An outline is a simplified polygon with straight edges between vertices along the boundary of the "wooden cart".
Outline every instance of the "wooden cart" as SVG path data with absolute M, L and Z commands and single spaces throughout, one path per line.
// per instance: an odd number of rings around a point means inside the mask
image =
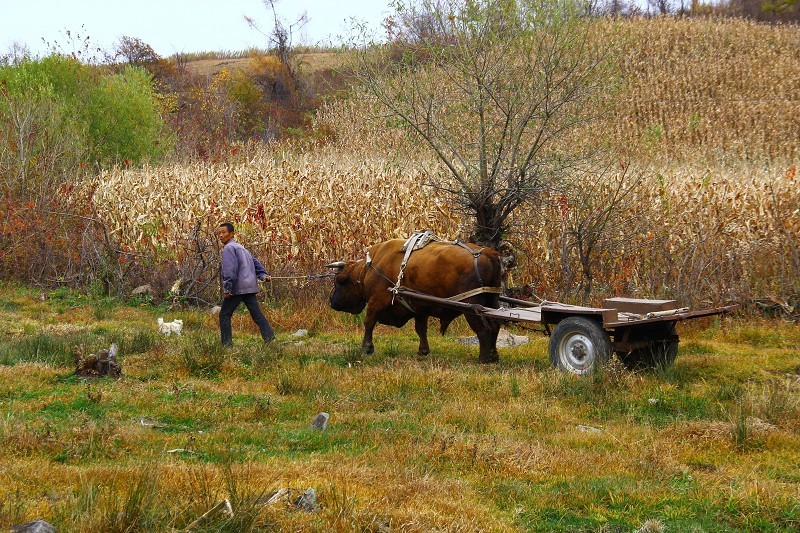
M 679 338 L 675 324 L 680 321 L 729 312 L 739 307 L 734 305 L 692 311 L 678 306 L 677 301 L 621 298 L 609 298 L 604 300 L 602 308 L 585 307 L 553 302 L 535 303 L 503 296 L 499 299 L 510 306 L 497 309 L 436 297 L 401 287 L 397 291 L 398 296 L 430 302 L 477 314 L 488 320 L 541 324 L 550 336 L 549 355 L 552 365 L 560 369 L 577 374 L 591 373 L 595 366 L 608 360 L 614 351 L 628 367 L 665 367 L 672 364 L 677 356 Z

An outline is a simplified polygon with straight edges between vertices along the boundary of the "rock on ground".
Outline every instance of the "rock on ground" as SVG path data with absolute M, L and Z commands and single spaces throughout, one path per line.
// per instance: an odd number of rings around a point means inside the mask
M 500 348 L 504 348 L 520 346 L 529 343 L 529 337 L 514 335 L 508 331 L 501 328 L 499 332 L 496 344 L 496 347 Z M 473 337 L 460 338 L 457 340 L 461 343 L 467 345 L 473 345 L 477 346 L 479 343 L 477 336 L 471 336 Z
M 316 492 L 313 488 L 309 488 L 296 500 L 295 505 L 301 509 L 311 512 L 316 510 L 320 507 L 317 503 L 317 497 Z
M 316 429 L 322 431 L 326 430 L 329 417 L 329 414 L 325 412 L 322 412 L 317 415 L 312 423 L 312 429 Z
M 31 522 L 11 527 L 11 532 L 16 533 L 55 533 L 55 530 L 53 526 L 44 520 L 38 520 Z

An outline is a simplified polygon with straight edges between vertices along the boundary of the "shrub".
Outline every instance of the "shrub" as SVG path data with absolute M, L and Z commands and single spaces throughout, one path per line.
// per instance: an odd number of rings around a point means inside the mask
M 162 110 L 151 83 L 150 73 L 141 68 L 128 66 L 119 74 L 104 76 L 89 95 L 89 101 L 86 110 L 86 119 L 93 158 L 104 166 L 114 164 L 137 165 L 147 161 L 159 161 L 170 149 L 174 140 L 166 130 L 161 118 Z
M 189 343 L 182 347 L 180 360 L 190 374 L 202 377 L 212 377 L 218 374 L 221 370 L 226 359 L 225 349 L 220 342 L 218 337 L 209 335 L 196 335 L 191 338 Z

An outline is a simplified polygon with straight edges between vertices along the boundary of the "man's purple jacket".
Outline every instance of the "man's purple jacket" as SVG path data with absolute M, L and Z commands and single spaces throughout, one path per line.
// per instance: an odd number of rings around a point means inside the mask
M 223 289 L 225 293 L 234 295 L 259 293 L 259 289 L 257 281 L 265 279 L 267 273 L 263 265 L 256 259 L 241 245 L 232 238 L 222 249 L 222 271 Z

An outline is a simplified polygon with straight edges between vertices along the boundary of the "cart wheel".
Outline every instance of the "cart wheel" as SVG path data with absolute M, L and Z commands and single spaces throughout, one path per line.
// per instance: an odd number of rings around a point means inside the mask
M 651 331 L 643 333 L 649 338 L 653 339 L 649 345 L 633 350 L 625 359 L 627 360 L 626 365 L 634 368 L 659 369 L 665 369 L 673 364 L 678 354 L 679 337 L 674 323 L 669 323 L 661 329 L 657 331 Z
M 582 317 L 569 317 L 558 323 L 552 332 L 549 344 L 549 354 L 552 365 L 557 368 L 579 375 L 591 373 L 597 364 L 602 364 L 609 360 L 612 350 L 612 346 L 609 336 L 596 321 Z

